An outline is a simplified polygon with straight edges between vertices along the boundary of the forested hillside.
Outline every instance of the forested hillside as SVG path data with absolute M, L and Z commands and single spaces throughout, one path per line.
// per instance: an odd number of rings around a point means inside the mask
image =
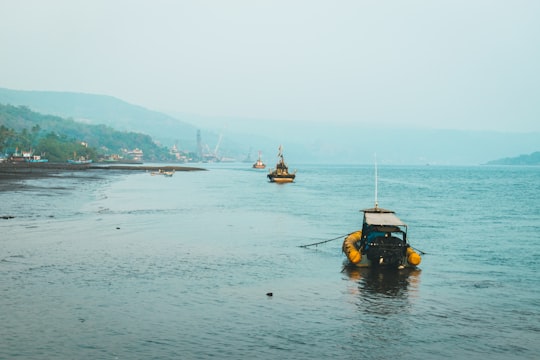
M 64 161 L 76 151 L 79 155 L 86 151 L 91 156 L 119 154 L 125 149 L 142 149 L 145 161 L 167 161 L 172 159 L 167 149 L 156 144 L 149 135 L 139 133 L 118 131 L 108 126 L 102 125 L 90 125 L 51 115 L 46 115 L 31 111 L 27 106 L 16 106 L 0 104 L 0 151 L 4 153 L 17 148 L 21 150 L 33 150 L 37 153 L 46 153 L 50 161 Z
M 46 91 L 23 91 L 0 88 L 0 103 L 17 106 L 22 105 L 43 114 L 50 114 L 66 118 L 70 118 L 76 121 L 95 125 L 102 124 L 120 131 L 143 133 L 165 144 L 171 145 L 175 143 L 181 144 L 183 148 L 195 149 L 197 128 L 193 125 L 182 121 L 178 119 L 160 112 L 154 111 L 132 104 L 111 96 L 79 93 Z M 218 136 L 203 132 L 203 137 L 212 143 L 216 142 Z

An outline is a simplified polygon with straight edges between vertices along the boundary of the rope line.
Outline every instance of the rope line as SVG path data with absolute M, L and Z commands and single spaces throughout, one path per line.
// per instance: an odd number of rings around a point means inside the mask
M 332 241 L 345 238 L 353 233 L 349 233 L 349 234 L 339 236 L 331 239 L 325 240 L 318 242 L 309 244 L 301 245 L 298 247 L 306 248 L 311 246 L 315 246 Z M 418 252 L 423 255 L 426 255 L 427 253 L 409 245 L 410 247 Z
M 347 234 L 345 235 L 341 235 L 335 238 L 334 238 L 327 240 L 322 241 L 315 243 L 303 245 L 298 246 L 301 247 L 305 248 L 311 246 L 316 246 L 320 244 L 326 243 L 332 241 L 344 238 L 351 234 Z
M 420 255 L 426 255 L 426 252 L 424 252 L 416 248 L 411 246 L 411 248 L 415 250 L 420 253 L 422 254 Z

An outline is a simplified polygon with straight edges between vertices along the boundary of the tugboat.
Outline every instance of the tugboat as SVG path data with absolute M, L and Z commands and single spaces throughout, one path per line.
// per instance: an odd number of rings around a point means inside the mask
M 350 234 L 345 238 L 342 246 L 342 250 L 345 254 L 347 258 L 347 265 L 355 267 L 394 267 L 398 269 L 409 268 L 414 268 L 421 263 L 421 256 L 407 243 L 407 225 L 396 216 L 394 211 L 380 208 L 376 203 L 374 208 L 361 210 L 364 212 L 362 229 Z
M 261 157 L 261 152 L 259 151 L 258 159 L 257 160 L 253 165 L 252 167 L 256 169 L 263 169 L 267 166 L 262 162 Z
M 285 162 L 283 156 L 282 147 L 280 144 L 278 156 L 278 161 L 275 169 L 271 170 L 267 176 L 270 182 L 283 183 L 289 183 L 294 181 L 296 173 L 296 169 L 294 173 L 288 173 L 288 168 Z

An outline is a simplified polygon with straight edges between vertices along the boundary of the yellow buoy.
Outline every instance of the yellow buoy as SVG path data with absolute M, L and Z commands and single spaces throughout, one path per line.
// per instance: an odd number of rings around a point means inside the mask
M 352 263 L 356 264 L 360 262 L 362 257 L 361 253 L 355 248 L 355 243 L 361 239 L 362 234 L 361 230 L 356 232 L 352 233 L 344 240 L 342 249 L 344 253 L 345 253 L 347 257 Z
M 408 247 L 407 250 L 407 260 L 410 265 L 416 266 L 420 264 L 421 260 L 421 258 L 419 254 L 414 251 L 411 247 Z

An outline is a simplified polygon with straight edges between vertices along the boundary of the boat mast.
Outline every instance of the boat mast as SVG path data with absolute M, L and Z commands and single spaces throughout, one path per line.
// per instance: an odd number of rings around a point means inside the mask
M 379 208 L 378 207 L 378 174 L 377 163 L 376 154 L 374 154 L 375 162 L 375 209 Z

